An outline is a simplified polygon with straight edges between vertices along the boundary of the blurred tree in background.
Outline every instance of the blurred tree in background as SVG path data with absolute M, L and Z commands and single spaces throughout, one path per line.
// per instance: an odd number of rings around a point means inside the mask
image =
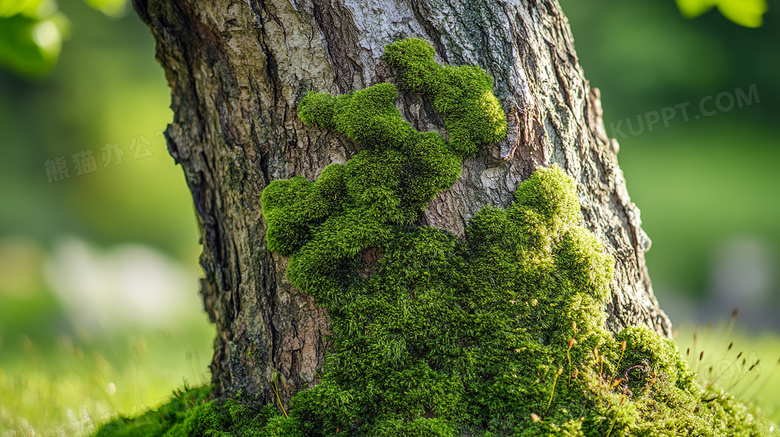
M 55 19 L 69 22 L 68 40 L 62 45 L 58 63 L 53 62 L 60 46 L 49 52 L 33 29 L 55 17 L 28 16 L 26 11 L 0 19 L 0 59 L 7 65 L 20 56 L 9 54 L 8 48 L 38 47 L 29 60 L 0 71 L 0 244 L 0 436 L 8 428 L 26 435 L 33 428 L 40 434 L 64 428 L 70 436 L 113 413 L 134 414 L 156 404 L 186 379 L 191 385 L 206 383 L 213 336 L 197 294 L 199 244 L 191 197 L 160 136 L 170 119 L 170 93 L 159 65 L 154 61 L 154 43 L 147 29 L 134 14 L 122 14 L 123 3 L 61 2 Z M 55 165 L 53 174 L 47 162 L 61 163 L 66 172 Z M 6 14 L 10 13 L 6 0 L 0 0 Z M 91 6 L 102 6 L 109 16 Z M 8 36 L 9 28 L 22 32 Z M 27 47 L 13 41 L 28 41 Z

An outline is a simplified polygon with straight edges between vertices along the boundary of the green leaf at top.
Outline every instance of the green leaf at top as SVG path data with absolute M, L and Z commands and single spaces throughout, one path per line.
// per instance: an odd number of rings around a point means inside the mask
M 107 15 L 114 17 L 118 17 L 124 14 L 126 9 L 127 0 L 84 0 L 88 5 L 102 12 Z
M 0 18 L 12 16 L 21 13 L 30 16 L 34 15 L 34 13 L 45 0 L 0 0 Z
M 56 62 L 62 47 L 63 32 L 67 27 L 67 19 L 59 12 L 46 19 L 31 18 L 21 14 L 6 18 L 0 19 L 0 63 L 21 74 L 33 76 L 39 76 L 50 70 Z
M 715 7 L 728 19 L 740 25 L 753 28 L 760 27 L 763 23 L 763 15 L 768 11 L 768 6 L 766 0 L 676 0 L 678 7 L 683 15 L 688 18 L 694 18 L 706 12 Z

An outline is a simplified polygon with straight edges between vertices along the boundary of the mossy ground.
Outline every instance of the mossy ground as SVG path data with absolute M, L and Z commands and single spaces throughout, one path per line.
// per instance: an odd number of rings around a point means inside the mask
M 384 61 L 396 70 L 404 91 L 422 93 L 446 117 L 449 143 L 436 133 L 417 133 L 393 106 L 398 90 L 389 83 L 335 97 L 310 92 L 299 105 L 299 115 L 308 124 L 336 131 L 357 144 L 361 151 L 345 165 L 329 165 L 315 182 L 300 177 L 271 183 L 262 194 L 269 249 L 290 258 L 288 277 L 299 289 L 314 296 L 331 316 L 334 347 L 326 362 L 320 385 L 294 395 L 288 416 L 274 405 L 259 406 L 234 400 L 216 400 L 190 409 L 178 422 L 133 435 L 360 436 L 586 436 L 767 435 L 766 427 L 730 396 L 713 396 L 702 391 L 672 342 L 643 327 L 631 327 L 614 336 L 604 329 L 613 263 L 593 234 L 579 226 L 580 208 L 573 180 L 558 167 L 540 168 L 515 192 L 516 203 L 506 210 L 487 206 L 471 219 L 463 241 L 439 229 L 413 224 L 430 200 L 457 180 L 461 160 L 478 152 L 479 146 L 505 137 L 505 116 L 492 91 L 492 80 L 480 67 L 442 67 L 433 61 L 433 49 L 423 40 L 407 39 L 388 45 Z

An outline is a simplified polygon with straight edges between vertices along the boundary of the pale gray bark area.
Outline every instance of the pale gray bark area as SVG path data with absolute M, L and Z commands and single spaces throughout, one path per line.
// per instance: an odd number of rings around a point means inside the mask
M 439 63 L 482 65 L 494 78 L 496 92 L 509 118 L 509 138 L 464 162 L 461 179 L 429 205 L 419 222 L 448 230 L 462 237 L 468 219 L 485 205 L 510 206 L 514 189 L 538 167 L 557 163 L 577 180 L 584 225 L 594 232 L 617 261 L 608 326 L 614 333 L 628 325 L 645 324 L 668 336 L 672 328 L 652 293 L 643 255 L 651 244 L 641 227 L 639 211 L 630 199 L 617 159 L 618 143 L 605 135 L 598 91 L 590 88 L 577 61 L 568 24 L 556 0 L 499 1 L 383 0 L 270 0 L 260 1 L 134 0 L 135 8 L 157 38 L 157 54 L 171 86 L 175 118 L 166 133 L 171 154 L 182 166 L 195 201 L 204 247 L 201 260 L 206 276 L 202 283 L 204 306 L 217 327 L 212 373 L 218 395 L 242 391 L 259 395 L 260 400 L 273 401 L 272 382 L 275 378 L 285 403 L 294 392 L 315 385 L 328 348 L 329 317 L 312 298 L 296 290 L 285 277 L 286 259 L 267 251 L 259 195 L 271 180 L 301 175 L 313 179 L 331 162 L 345 163 L 356 151 L 354 146 L 335 133 L 303 125 L 294 108 L 307 90 L 340 94 L 394 79 L 381 59 L 385 45 L 403 37 L 422 37 L 433 43 Z M 443 132 L 443 121 L 420 96 L 405 95 L 396 106 L 417 129 Z

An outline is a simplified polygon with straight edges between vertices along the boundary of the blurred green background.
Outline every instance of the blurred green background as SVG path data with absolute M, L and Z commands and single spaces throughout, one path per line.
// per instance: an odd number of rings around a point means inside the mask
M 730 316 L 731 308 L 739 305 L 745 323 L 767 329 L 780 330 L 780 318 L 774 313 L 780 294 L 777 278 L 780 249 L 780 172 L 775 169 L 780 162 L 779 120 L 780 110 L 780 16 L 777 2 L 771 2 L 762 27 L 748 28 L 733 24 L 715 10 L 693 20 L 683 18 L 673 2 L 641 0 L 610 1 L 604 0 L 562 0 L 562 5 L 569 18 L 581 64 L 592 86 L 601 88 L 606 132 L 620 142 L 619 162 L 625 174 L 632 199 L 641 209 L 644 228 L 654 243 L 646 256 L 651 278 L 663 308 L 678 322 Z M 662 120 L 650 126 L 659 114 Z M 669 120 L 664 123 L 664 110 Z
M 161 68 L 154 59 L 154 42 L 149 31 L 132 11 L 113 19 L 79 1 L 59 3 L 70 30 L 54 69 L 37 79 L 0 70 L 0 197 L 3 201 L 0 210 L 0 434 L 82 435 L 116 414 L 134 415 L 160 403 L 178 386 L 206 384 L 214 331 L 203 312 L 196 279 L 202 275 L 197 260 L 200 250 L 192 201 L 180 168 L 175 166 L 160 135 L 172 118 L 169 91 Z M 88 156 L 80 174 L 71 155 L 91 151 L 95 166 L 90 168 Z M 46 162 L 62 157 L 69 173 L 66 179 L 57 167 L 47 169 Z
M 191 200 L 181 172 L 167 153 L 161 134 L 172 117 L 164 74 L 154 59 L 154 42 L 148 30 L 131 11 L 123 15 L 113 0 L 108 16 L 80 2 L 62 2 L 59 7 L 69 23 L 59 59 L 50 71 L 35 79 L 0 70 L 0 287 L 0 435 L 52 434 L 81 435 L 115 414 L 132 415 L 160 403 L 176 386 L 207 383 L 213 331 L 202 311 L 197 290 L 199 244 Z M 581 65 L 592 85 L 601 89 L 607 133 L 621 142 L 619 158 L 633 200 L 640 206 L 645 229 L 654 243 L 646 258 L 658 298 L 680 330 L 680 349 L 706 350 L 715 363 L 732 362 L 738 350 L 772 364 L 780 353 L 780 318 L 773 314 L 779 300 L 780 224 L 780 148 L 777 125 L 780 108 L 780 14 L 774 1 L 759 28 L 742 27 L 724 17 L 727 5 L 692 19 L 684 17 L 673 0 L 560 0 L 571 24 Z M 761 404 L 776 421 L 780 416 L 780 385 L 768 363 L 758 372 L 709 377 Z M 734 306 L 741 308 L 734 332 L 717 323 L 728 319 Z M 685 0 L 690 15 L 696 15 L 697 0 Z M 701 323 L 699 344 L 693 345 L 692 334 Z M 743 24 L 757 25 L 754 16 L 743 19 Z M 71 155 L 81 153 L 80 170 Z M 737 345 L 731 352 L 724 346 L 733 339 Z M 69 171 L 63 178 L 62 161 Z

